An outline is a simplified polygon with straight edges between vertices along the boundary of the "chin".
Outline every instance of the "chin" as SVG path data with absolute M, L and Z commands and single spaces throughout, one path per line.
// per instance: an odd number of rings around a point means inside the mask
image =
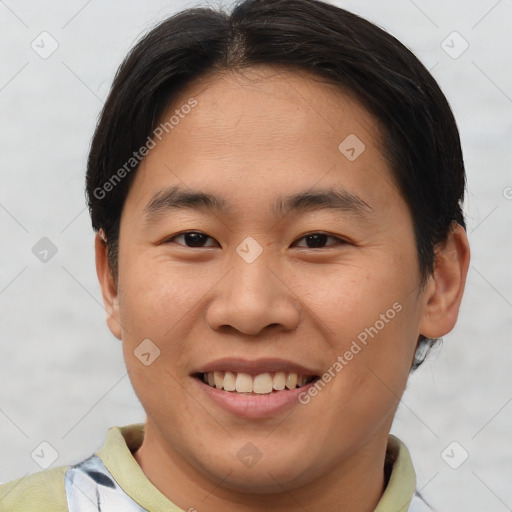
M 302 468 L 298 462 L 290 459 L 287 463 L 283 458 L 276 460 L 265 460 L 263 456 L 260 460 L 250 467 L 237 460 L 233 461 L 228 460 L 221 466 L 205 468 L 211 480 L 219 482 L 219 486 L 245 494 L 263 494 L 270 495 L 283 493 L 284 489 L 288 490 L 305 485 L 315 477 L 306 467 Z

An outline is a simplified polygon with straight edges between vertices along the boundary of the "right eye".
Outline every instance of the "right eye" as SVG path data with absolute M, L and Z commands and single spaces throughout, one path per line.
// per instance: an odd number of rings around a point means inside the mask
M 213 241 L 214 239 L 203 233 L 195 231 L 190 231 L 182 233 L 173 236 L 165 240 L 164 243 L 178 243 L 178 245 L 183 245 L 187 247 L 194 248 L 199 248 L 203 247 L 205 242 L 209 239 Z M 183 239 L 183 243 L 175 242 L 175 240 Z M 211 246 L 205 246 L 208 247 L 213 247 Z

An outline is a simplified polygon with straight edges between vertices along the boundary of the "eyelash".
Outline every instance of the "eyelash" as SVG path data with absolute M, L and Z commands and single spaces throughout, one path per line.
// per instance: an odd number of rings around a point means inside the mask
M 331 238 L 337 241 L 337 245 L 347 244 L 347 241 L 339 237 L 322 232 L 311 232 L 301 237 L 296 240 L 301 240 L 317 235 L 321 235 L 326 237 Z M 163 243 L 174 243 L 174 240 L 182 236 L 191 234 L 205 235 L 208 239 L 215 240 L 209 236 L 204 233 L 197 231 L 187 231 L 173 236 L 165 240 Z M 302 247 L 308 249 L 323 249 L 331 247 L 333 245 L 328 245 L 325 247 L 316 248 L 306 247 Z M 191 249 L 198 248 L 202 249 L 206 247 L 193 247 L 182 244 L 177 244 Z

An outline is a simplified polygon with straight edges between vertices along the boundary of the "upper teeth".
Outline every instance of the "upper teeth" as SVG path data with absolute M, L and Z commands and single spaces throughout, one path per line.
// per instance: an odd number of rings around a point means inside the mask
M 262 373 L 255 376 L 254 377 L 246 373 L 237 373 L 229 371 L 224 372 L 220 371 L 203 373 L 203 381 L 213 387 L 230 391 L 264 394 L 270 393 L 274 390 L 280 391 L 286 388 L 292 389 L 303 386 L 308 380 L 307 376 L 295 373 L 277 372 L 273 375 L 269 373 Z

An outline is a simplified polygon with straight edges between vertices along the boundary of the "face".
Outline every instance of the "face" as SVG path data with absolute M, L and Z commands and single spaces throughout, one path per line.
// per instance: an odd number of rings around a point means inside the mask
M 118 284 L 108 325 L 122 341 L 125 360 L 135 392 L 148 415 L 145 445 L 154 457 L 199 481 L 221 481 L 225 489 L 268 494 L 309 485 L 327 475 L 332 478 L 384 449 L 395 409 L 404 389 L 427 310 L 428 298 L 421 288 L 411 214 L 396 185 L 383 153 L 378 122 L 351 96 L 308 75 L 263 67 L 236 74 L 216 74 L 190 86 L 163 116 L 163 122 L 177 116 L 140 165 L 124 206 L 120 227 Z

